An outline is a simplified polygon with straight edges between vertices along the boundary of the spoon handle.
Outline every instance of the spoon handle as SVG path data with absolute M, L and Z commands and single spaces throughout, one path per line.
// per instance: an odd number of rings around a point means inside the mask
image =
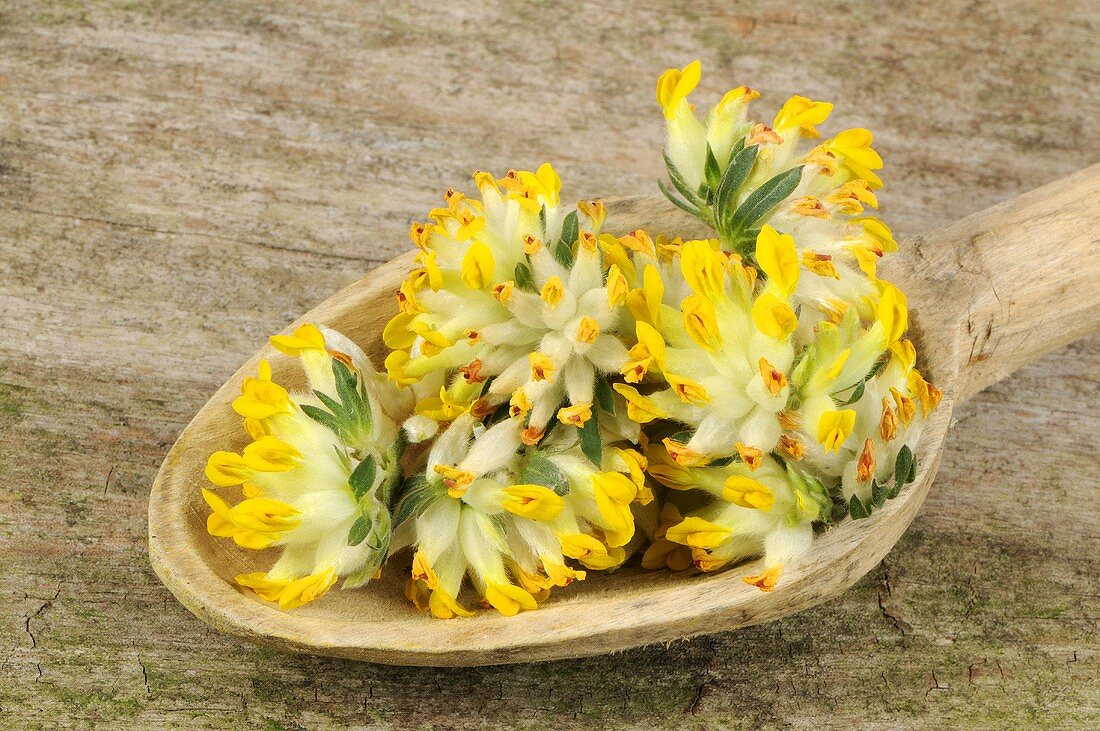
M 940 298 L 924 296 L 920 299 L 944 310 L 933 314 L 928 323 L 942 322 L 947 331 L 956 334 L 958 374 L 954 400 L 962 401 L 1046 353 L 1100 329 L 1100 164 L 1095 164 L 1069 176 L 972 215 L 909 244 L 910 254 L 924 260 L 912 269 L 925 272 L 924 285 L 939 288 Z M 946 344 L 946 339 L 933 336 L 931 341 Z M 913 319 L 920 323 L 922 313 L 915 312 Z M 929 277 L 929 270 L 945 274 Z

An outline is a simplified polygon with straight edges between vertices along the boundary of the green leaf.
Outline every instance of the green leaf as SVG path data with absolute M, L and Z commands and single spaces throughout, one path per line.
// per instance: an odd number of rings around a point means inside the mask
M 681 200 L 670 192 L 662 181 L 658 179 L 657 183 L 660 190 L 668 199 L 668 200 L 679 208 L 695 216 L 702 218 L 704 217 L 701 210 Z
M 687 183 L 680 172 L 672 162 L 666 151 L 663 155 L 670 181 L 677 191 L 688 201 L 692 203 L 699 204 L 703 202 Z M 659 182 L 659 185 L 663 184 Z
M 402 482 L 393 517 L 393 525 L 397 526 L 421 514 L 433 503 L 445 493 L 441 482 L 437 483 L 430 482 L 420 473 L 407 478 Z
M 579 427 L 581 447 L 583 452 L 593 463 L 597 468 L 601 467 L 602 459 L 602 443 L 598 423 L 597 412 L 593 412 L 592 416 L 583 426 Z
M 332 368 L 338 394 L 345 405 L 350 405 L 358 397 L 357 388 L 357 375 L 352 372 L 343 361 L 335 358 L 332 361 Z
M 839 523 L 848 513 L 849 509 L 848 505 L 842 502 L 834 502 L 831 507 L 831 511 L 828 518 L 829 522 L 833 524 Z
M 866 505 L 854 494 L 849 501 L 849 514 L 854 519 L 862 519 L 870 516 L 872 510 L 870 506 Z
M 739 232 L 750 227 L 793 192 L 801 180 L 802 166 L 798 166 L 773 177 L 751 193 L 733 215 L 730 221 L 730 230 Z
M 731 148 L 728 158 L 731 162 L 741 151 L 745 149 L 746 138 L 742 137 L 737 140 L 737 141 Z
M 760 147 L 754 145 L 737 153 L 731 160 L 715 191 L 714 202 L 717 220 L 722 228 L 727 228 L 736 210 L 735 204 L 738 193 L 748 176 L 755 162 Z
M 578 215 L 576 211 L 572 211 L 564 219 L 560 238 L 560 242 L 571 248 L 573 244 L 577 242 L 579 238 L 579 232 Z
M 674 433 L 669 438 L 673 441 L 685 444 L 689 442 L 694 435 L 695 431 L 694 429 L 686 429 Z
M 347 541 L 349 546 L 357 546 L 363 542 L 369 534 L 372 526 L 371 521 L 364 516 L 360 516 L 353 524 L 348 534 Z
M 349 478 L 349 484 L 357 501 L 373 489 L 376 476 L 377 466 L 373 457 L 368 455 L 365 459 L 356 466 Z
M 568 270 L 573 266 L 574 258 L 573 252 L 571 246 L 562 241 L 553 247 L 552 253 L 555 260 Z
M 915 465 L 913 455 L 908 445 L 904 445 L 899 451 L 895 464 L 894 478 L 899 487 L 915 478 L 914 469 Z
M 596 401 L 600 409 L 613 416 L 615 412 L 615 405 L 614 394 L 611 386 L 605 378 L 597 375 L 594 388 Z
M 339 359 L 332 358 L 332 366 L 337 392 L 344 406 L 348 418 L 353 420 L 357 426 L 363 429 L 369 429 L 372 421 L 369 404 L 360 392 L 358 376 Z
M 523 290 L 531 292 L 537 291 L 534 281 L 532 272 L 529 266 L 525 262 L 520 262 L 516 264 L 514 272 L 514 279 L 516 286 Z
M 733 237 L 731 242 L 733 250 L 742 253 L 747 253 L 755 251 L 756 242 L 760 232 L 759 227 L 742 231 L 738 233 Z
M 708 142 L 706 146 L 706 151 L 704 175 L 707 184 L 712 194 L 716 190 L 722 175 L 720 167 L 711 147 Z
M 542 205 L 540 209 L 539 216 L 540 227 L 542 232 L 542 238 L 545 239 L 546 235 L 547 219 L 546 206 Z
M 339 435 L 340 425 L 334 415 L 317 407 L 308 404 L 304 404 L 301 407 L 305 415 Z
M 338 423 L 347 420 L 348 410 L 345 406 L 328 395 L 318 390 L 314 390 L 314 395 L 331 411 L 333 416 Z
M 570 487 L 567 475 L 550 460 L 537 451 L 532 451 L 527 456 L 515 480 L 516 484 L 532 484 L 541 485 L 550 489 L 560 496 L 564 496 L 569 493 Z
M 839 407 L 853 404 L 859 401 L 865 393 L 865 385 L 863 381 L 859 381 L 848 398 L 842 402 L 837 402 Z
M 877 361 L 865 377 L 864 380 L 867 381 L 872 379 L 876 376 L 883 370 L 890 359 L 889 353 L 887 353 Z
M 882 507 L 889 495 L 889 491 L 887 487 L 878 483 L 877 480 L 872 480 L 872 488 L 871 499 L 874 506 L 876 508 Z

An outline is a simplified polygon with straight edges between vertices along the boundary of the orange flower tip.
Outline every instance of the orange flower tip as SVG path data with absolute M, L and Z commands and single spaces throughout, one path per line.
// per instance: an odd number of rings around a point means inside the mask
M 545 433 L 545 429 L 536 427 L 528 427 L 522 431 L 520 437 L 523 444 L 527 446 L 533 446 L 539 442 L 543 437 Z
M 744 583 L 754 586 L 764 592 L 770 592 L 774 590 L 782 573 L 782 565 L 776 565 L 766 569 L 764 572 L 757 575 L 744 576 L 742 579 Z
M 483 362 L 479 359 L 475 359 L 465 366 L 460 367 L 458 370 L 463 376 L 465 381 L 470 384 L 481 383 L 487 380 L 485 376 L 481 375 L 480 370 Z

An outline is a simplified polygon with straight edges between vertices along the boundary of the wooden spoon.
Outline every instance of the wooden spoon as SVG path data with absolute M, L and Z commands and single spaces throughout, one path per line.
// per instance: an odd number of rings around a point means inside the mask
M 809 555 L 786 568 L 776 590 L 765 594 L 740 579 L 761 569 L 757 562 L 713 575 L 672 574 L 627 567 L 613 574 L 590 573 L 586 581 L 559 592 L 537 610 L 509 618 L 487 610 L 470 619 L 438 620 L 416 612 L 401 591 L 407 573 L 401 565 L 388 566 L 382 578 L 360 591 L 333 591 L 314 604 L 285 613 L 234 586 L 235 574 L 267 568 L 274 557 L 237 548 L 229 541 L 208 536 L 205 526 L 208 509 L 200 497 L 205 460 L 212 451 L 248 441 L 229 405 L 246 375 L 255 374 L 259 358 L 269 357 L 281 382 L 302 385 L 295 362 L 265 347 L 224 384 L 184 430 L 163 464 L 152 489 L 149 511 L 150 558 L 155 572 L 183 605 L 214 628 L 279 648 L 393 664 L 470 666 L 585 656 L 756 624 L 806 609 L 843 592 L 883 558 L 914 518 L 934 479 L 954 405 L 1046 352 L 1097 330 L 1100 322 L 1100 164 L 1095 166 L 902 245 L 900 253 L 887 260 L 883 275 L 899 284 L 909 295 L 912 329 L 922 368 L 945 393 L 941 406 L 927 423 L 917 451 L 918 470 L 915 482 L 866 520 L 848 520 L 818 537 Z M 379 333 L 393 311 L 393 293 L 411 266 L 411 253 L 379 267 L 312 310 L 299 321 L 326 323 L 358 341 L 380 363 L 385 352 Z M 606 230 L 621 232 L 642 226 L 653 234 L 707 235 L 699 224 L 661 200 L 647 198 L 612 201 Z

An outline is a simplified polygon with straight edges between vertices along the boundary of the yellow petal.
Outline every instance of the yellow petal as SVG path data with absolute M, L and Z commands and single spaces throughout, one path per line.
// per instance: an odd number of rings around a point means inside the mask
M 556 518 L 561 512 L 564 506 L 564 502 L 560 496 L 552 490 L 544 486 L 531 484 L 512 485 L 502 491 L 508 497 L 502 502 L 502 506 L 511 513 L 538 521 L 547 521 Z
M 725 271 L 722 254 L 714 249 L 708 240 L 694 240 L 683 243 L 681 250 L 681 270 L 685 279 L 697 295 L 702 295 L 713 302 L 725 295 Z
M 764 225 L 757 238 L 756 247 L 756 261 L 768 278 L 768 287 L 778 293 L 781 297 L 786 298 L 793 294 L 797 285 L 800 271 L 798 255 L 793 238 L 788 234 L 779 234 L 772 226 Z
M 722 339 L 719 329 L 716 312 L 713 304 L 706 297 L 696 294 L 685 298 L 681 304 L 684 327 L 690 337 L 700 346 L 707 350 L 714 350 L 721 346 Z
M 903 292 L 893 285 L 882 281 L 882 293 L 876 308 L 876 314 L 884 329 L 885 345 L 887 347 L 900 340 L 907 330 L 908 320 L 907 299 Z
M 332 568 L 327 568 L 291 582 L 280 592 L 278 601 L 281 609 L 288 610 L 307 604 L 323 596 L 336 582 L 338 577 Z
M 489 583 L 486 589 L 485 599 L 504 616 L 513 616 L 521 611 L 537 609 L 537 603 L 532 595 L 520 587 L 510 584 Z
M 552 307 L 556 307 L 561 300 L 564 294 L 564 285 L 561 279 L 555 275 L 547 279 L 540 292 L 540 296 L 546 303 Z
M 649 321 L 655 325 L 659 324 L 660 309 L 664 294 L 664 284 L 658 270 L 653 265 L 647 265 L 643 271 L 643 282 L 642 291 L 647 312 L 649 316 Z
M 205 475 L 213 484 L 223 487 L 235 486 L 241 484 L 250 478 L 253 471 L 245 465 L 242 456 L 233 452 L 219 451 L 210 455 L 205 468 Z
M 725 480 L 723 492 L 723 499 L 742 507 L 769 511 L 775 503 L 775 496 L 771 489 L 759 481 L 747 477 L 732 475 Z
M 679 105 L 683 102 L 699 83 L 701 76 L 701 63 L 697 59 L 682 69 L 668 69 L 659 78 L 656 89 L 656 97 L 667 119 L 671 119 Z
M 817 439 L 824 447 L 826 452 L 833 451 L 838 453 L 842 445 L 854 429 L 856 413 L 853 409 L 827 411 L 823 413 L 818 422 Z
M 701 384 L 691 379 L 674 374 L 666 373 L 665 377 L 675 393 L 683 402 L 698 406 L 710 402 L 710 397 L 706 388 Z
M 592 412 L 591 403 L 583 403 L 561 408 L 557 413 L 557 417 L 561 423 L 578 427 L 583 426 L 592 416 Z
M 474 241 L 463 257 L 461 265 L 461 277 L 463 282 L 472 289 L 477 290 L 483 289 L 492 282 L 495 265 L 494 257 L 488 246 L 479 241 Z
M 784 302 L 772 294 L 766 292 L 757 298 L 752 310 L 752 319 L 758 330 L 767 336 L 778 339 L 786 339 L 797 327 L 798 322 L 794 311 Z
M 692 516 L 677 524 L 668 528 L 666 532 L 666 538 L 670 541 L 695 548 L 714 548 L 725 542 L 732 534 L 731 530 L 698 517 Z
M 311 324 L 305 324 L 294 330 L 291 336 L 279 335 L 273 336 L 269 339 L 272 346 L 288 355 L 296 356 L 307 350 L 317 350 L 324 351 L 326 346 L 324 336 L 318 328 Z
M 627 400 L 627 414 L 630 419 L 641 424 L 647 423 L 655 419 L 665 418 L 669 415 L 650 399 L 640 394 L 635 387 L 624 384 L 613 384 L 613 389 Z
M 800 96 L 793 96 L 788 100 L 777 114 L 773 122 L 773 127 L 780 132 L 798 128 L 804 137 L 819 137 L 816 126 L 825 122 L 834 107 L 831 103 L 816 101 Z

